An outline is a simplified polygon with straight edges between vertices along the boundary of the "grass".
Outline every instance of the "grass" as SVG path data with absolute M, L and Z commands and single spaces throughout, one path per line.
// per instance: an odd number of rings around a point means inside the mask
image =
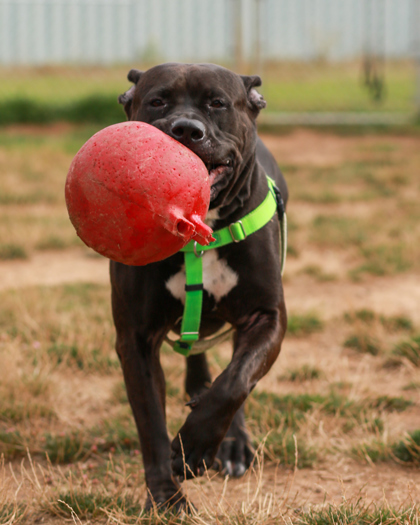
M 308 265 L 301 269 L 301 273 L 310 276 L 316 280 L 320 282 L 327 282 L 334 281 L 338 278 L 332 273 L 324 272 L 321 266 L 312 264 L 313 265 Z
M 379 319 L 380 321 L 387 331 L 391 332 L 395 332 L 404 331 L 411 332 L 414 328 L 412 320 L 408 317 L 404 315 L 389 316 L 385 316 L 381 315 Z
M 414 327 L 413 322 L 407 315 L 399 315 L 387 316 L 382 314 L 378 314 L 372 310 L 367 308 L 363 308 L 352 312 L 345 312 L 344 317 L 345 321 L 350 324 L 355 324 L 360 323 L 364 325 L 372 326 L 376 323 L 380 323 L 388 333 L 392 333 L 404 331 L 411 332 Z
M 418 464 L 416 435 L 405 434 L 416 400 L 419 381 L 418 362 L 418 320 L 403 296 L 392 302 L 393 284 L 414 282 L 419 266 L 418 147 L 411 137 L 371 137 L 331 140 L 334 152 L 344 150 L 346 156 L 323 165 L 303 156 L 302 140 L 306 145 L 320 139 L 305 132 L 297 136 L 298 153 L 295 164 L 289 160 L 286 174 L 292 195 L 289 208 L 294 257 L 287 271 L 286 302 L 290 307 L 289 334 L 275 368 L 257 388 L 246 406 L 247 425 L 255 448 L 265 441 L 266 474 L 262 475 L 262 501 L 269 502 L 276 464 L 281 495 L 287 490 L 285 479 L 294 468 L 296 459 L 308 486 L 314 487 L 318 470 L 344 462 L 358 476 L 366 461 L 388 461 L 396 476 L 404 477 L 404 468 Z M 0 454 L 17 469 L 29 450 L 37 469 L 44 469 L 38 494 L 35 482 L 23 485 L 17 502 L 14 487 L 3 506 L 6 517 L 23 502 L 17 521 L 73 520 L 122 523 L 147 523 L 155 519 L 139 514 L 146 496 L 140 446 L 114 348 L 115 338 L 110 309 L 109 286 L 76 283 L 0 291 L 0 398 Z M 0 245 L 15 244 L 23 248 L 29 260 L 37 251 L 51 251 L 46 257 L 57 257 L 52 251 L 81 247 L 64 209 L 63 184 L 70 160 L 83 142 L 97 130 L 92 127 L 58 127 L 0 131 L 0 166 L 3 174 L 0 184 Z M 223 480 L 217 478 L 212 482 L 197 479 L 194 486 L 206 491 L 202 503 L 193 495 L 199 513 L 185 518 L 185 522 L 261 524 L 276 522 L 272 504 L 255 502 L 246 507 L 244 494 L 231 496 L 237 484 L 226 483 L 227 507 L 218 507 L 223 498 L 213 498 L 214 483 L 222 490 Z M 190 413 L 184 405 L 184 360 L 170 349 L 162 353 L 167 393 L 166 413 L 171 437 Z M 290 521 L 352 519 L 357 512 L 348 501 L 342 509 L 329 505 L 310 507 L 311 502 L 323 500 L 313 487 L 286 504 L 281 496 L 272 496 Z M 343 284 L 349 290 L 387 291 L 387 303 L 370 303 L 370 295 L 345 295 L 336 312 L 332 311 L 328 295 Z M 207 354 L 213 378 L 217 377 L 231 360 L 230 348 L 223 346 Z M 366 359 L 361 353 L 344 351 L 342 341 L 357 336 L 356 347 L 372 341 L 380 356 Z M 379 253 L 377 262 L 366 249 L 375 250 L 386 245 L 391 253 L 397 245 L 407 266 L 400 268 Z M 372 261 L 384 269 L 379 276 L 364 270 L 356 272 L 361 283 L 353 284 L 351 272 Z M 385 369 L 381 364 L 388 355 L 405 366 Z M 377 516 L 372 508 L 361 511 L 360 520 Z M 330 268 L 340 268 L 328 284 Z M 256 490 L 259 482 L 253 478 L 249 494 Z M 332 483 L 326 480 L 326 490 L 333 492 Z M 8 488 L 16 486 L 8 473 Z M 328 146 L 317 153 L 328 156 Z M 279 142 L 287 154 L 290 145 Z M 6 270 L 13 261 L 0 263 Z M 301 200 L 304 191 L 312 200 Z M 59 498 L 75 510 L 73 517 L 70 510 Z M 355 461 L 348 457 L 353 448 Z
M 392 448 L 393 453 L 396 458 L 403 462 L 408 463 L 420 463 L 420 430 L 416 430 L 416 431 L 409 433 L 406 439 L 400 441 L 394 444 Z
M 87 435 L 61 425 L 57 414 L 62 413 L 67 397 L 56 399 L 64 379 L 77 381 L 77 374 L 100 377 L 113 376 L 120 371 L 114 348 L 114 334 L 111 318 L 108 287 L 86 284 L 72 284 L 53 287 L 41 287 L 27 288 L 23 295 L 21 290 L 12 290 L 0 293 L 2 308 L 0 312 L 0 353 L 2 360 L 2 370 L 0 380 L 0 394 L 2 401 L 0 412 L 0 451 L 8 458 L 24 455 L 28 446 L 32 453 L 43 456 L 47 452 L 53 462 L 80 460 L 95 444 L 104 452 L 112 448 L 125 450 L 138 448 L 137 436 L 133 425 L 127 428 L 127 423 L 113 417 L 109 425 L 96 423 L 88 425 Z M 105 445 L 98 442 L 99 438 L 105 438 Z
M 1 294 L 3 307 L 0 313 L 0 328 L 8 333 L 11 339 L 11 344 L 24 344 L 26 357 L 36 365 L 48 361 L 49 366 L 62 366 L 75 367 L 82 370 L 106 373 L 116 368 L 117 362 L 114 346 L 114 334 L 110 311 L 108 286 L 78 284 L 53 287 L 37 287 L 26 289 L 25 306 L 22 305 L 20 291 L 12 291 Z M 25 308 L 30 308 L 31 316 L 25 315 Z M 73 329 L 77 325 L 77 332 Z
M 47 348 L 47 353 L 51 358 L 50 362 L 55 366 L 59 366 L 63 363 L 70 368 L 75 367 L 81 370 L 94 370 L 98 372 L 106 372 L 120 367 L 119 362 L 115 357 L 104 356 L 99 348 L 94 348 L 87 354 L 76 345 L 54 344 Z
M 277 394 L 260 391 L 254 392 L 250 398 L 246 407 L 247 422 L 255 439 L 255 445 L 265 439 L 265 453 L 270 460 L 275 459 L 286 465 L 293 465 L 293 454 L 294 434 L 298 436 L 297 441 L 299 452 L 299 467 L 309 467 L 315 464 L 321 452 L 316 447 L 308 446 L 307 442 L 299 437 L 301 429 L 313 418 L 319 420 L 321 416 L 334 419 L 336 427 L 340 421 L 341 431 L 347 434 L 362 427 L 364 431 L 376 435 L 383 430 L 383 421 L 377 414 L 396 412 L 401 412 L 412 406 L 413 402 L 401 397 L 383 396 L 368 398 L 358 401 L 352 400 L 343 395 L 331 390 L 327 395 L 317 394 L 289 394 L 281 396 Z
M 352 218 L 336 216 L 326 216 L 320 215 L 313 220 L 312 229 L 310 240 L 320 246 L 323 247 L 333 246 L 338 247 L 346 247 L 350 245 L 354 245 L 359 246 L 365 242 L 369 234 L 369 228 L 362 221 Z
M 315 380 L 320 378 L 324 375 L 320 368 L 313 366 L 309 364 L 304 364 L 300 366 L 289 370 L 288 369 L 287 375 L 284 377 L 288 380 L 294 382 L 302 382 Z
M 420 367 L 420 336 L 413 336 L 411 339 L 403 341 L 397 344 L 394 348 L 392 353 L 396 356 L 405 358 L 409 361 L 416 367 Z
M 132 451 L 138 451 L 140 445 L 139 444 L 137 432 L 130 414 L 130 419 L 122 422 L 121 418 L 104 421 L 99 425 L 86 430 L 82 432 L 78 431 L 62 432 L 54 434 L 45 433 L 41 441 L 41 450 L 38 454 L 47 454 L 52 463 L 63 464 L 74 463 L 78 461 L 82 461 L 97 454 L 110 453 L 126 453 Z
M 353 448 L 352 452 L 358 457 L 363 457 L 374 463 L 381 462 L 386 462 L 393 461 L 399 464 L 414 465 L 420 464 L 420 430 L 416 430 L 407 434 L 404 438 L 389 444 L 382 440 L 375 440 L 370 443 L 360 445 Z
M 63 464 L 76 462 L 78 460 L 82 460 L 87 458 L 91 452 L 91 448 L 84 438 L 82 433 L 74 431 L 70 433 L 61 432 L 57 435 L 46 433 L 42 438 L 43 445 L 42 452 L 48 455 L 49 460 L 53 463 L 58 463 Z
M 288 321 L 288 328 L 287 332 L 290 336 L 299 337 L 304 337 L 313 333 L 319 332 L 323 330 L 324 324 L 316 313 L 309 313 L 305 314 L 293 314 L 289 316 Z
M 0 453 L 9 460 L 17 457 L 24 457 L 28 450 L 33 457 L 42 458 L 48 457 L 49 461 L 54 464 L 73 464 L 81 461 L 85 461 L 89 458 L 112 454 L 131 454 L 138 455 L 140 446 L 137 432 L 130 412 L 128 416 L 105 420 L 95 426 L 81 430 L 76 429 L 64 431 L 38 433 L 32 434 L 24 424 L 21 431 L 9 426 L 6 430 L 2 430 L 2 420 L 0 420 Z M 15 423 L 27 423 L 28 419 L 17 419 Z M 31 418 L 39 423 L 39 417 L 32 413 Z
M 35 244 L 35 250 L 43 251 L 56 250 L 62 250 L 74 246 L 81 244 L 78 238 L 72 235 L 70 242 L 66 242 L 66 240 L 62 237 L 57 236 L 59 235 L 50 234 L 50 235 L 42 239 Z
M 0 260 L 8 260 L 27 259 L 28 255 L 24 247 L 18 244 L 9 243 L 11 244 L 0 244 Z
M 111 123 L 124 120 L 122 108 L 116 103 L 117 97 L 130 86 L 125 76 L 132 65 L 107 68 L 60 67 L 0 68 L 0 122 L 4 124 L 15 122 L 50 122 L 60 120 L 83 122 Z M 268 103 L 268 111 L 354 111 L 358 112 L 381 111 L 414 112 L 414 67 L 408 63 L 388 63 L 387 68 L 387 96 L 380 105 L 372 101 L 360 80 L 361 64 L 355 63 L 332 64 L 319 62 L 305 63 L 285 63 L 268 63 L 263 74 L 263 85 L 261 90 Z
M 25 437 L 20 434 L 22 433 L 12 427 L 5 430 L 0 429 L 0 452 L 4 457 L 8 459 L 12 459 L 16 457 L 23 457 L 26 453 L 26 445 L 27 441 Z
M 272 111 L 367 111 L 371 110 L 400 111 L 410 103 L 409 99 L 410 87 L 407 91 L 403 86 L 408 87 L 407 80 L 413 73 L 402 64 L 390 64 L 387 71 L 388 95 L 384 103 L 378 106 L 370 100 L 360 81 L 361 68 L 357 63 L 339 65 L 335 67 L 327 63 L 295 64 L 291 63 L 277 66 L 274 64 L 267 68 L 268 82 L 264 83 L 262 91 L 269 104 L 268 108 Z
M 365 260 L 365 262 L 350 272 L 350 276 L 354 279 L 358 279 L 361 274 L 370 274 L 376 276 L 382 276 L 390 274 L 401 273 L 406 271 L 412 268 L 413 264 L 411 260 L 411 247 L 406 244 L 397 243 L 392 245 L 386 245 L 382 244 L 371 247 L 362 247 L 361 254 Z
M 309 504 L 296 508 L 290 489 L 278 480 L 273 480 L 268 494 L 261 487 L 264 465 L 260 453 L 258 460 L 244 484 L 245 490 L 240 502 L 232 502 L 227 495 L 224 484 L 220 485 L 211 480 L 206 483 L 211 485 L 216 502 L 210 501 L 204 485 L 197 480 L 193 481 L 195 493 L 201 500 L 200 508 L 192 507 L 189 513 L 177 516 L 172 513 L 158 514 L 154 509 L 148 514 L 144 513 L 141 499 L 144 495 L 144 489 L 135 488 L 139 480 L 135 473 L 124 469 L 120 461 L 108 461 L 103 477 L 93 478 L 98 472 L 85 470 L 55 471 L 49 466 L 44 468 L 31 460 L 32 469 L 22 469 L 24 481 L 34 487 L 30 517 L 31 522 L 44 521 L 48 522 L 51 517 L 76 523 L 84 522 L 128 524 L 198 525 L 205 523 L 232 523 L 244 525 L 266 525 L 280 523 L 316 525 L 341 523 L 346 525 L 380 523 L 387 525 L 402 523 L 415 523 L 419 513 L 414 503 L 409 506 L 404 503 L 395 508 L 387 501 L 375 503 L 359 494 L 355 499 L 349 499 L 343 494 L 339 504 L 326 502 L 316 505 Z M 10 498 L 3 507 L 8 510 L 19 508 L 17 502 Z M 20 503 L 23 515 L 28 511 L 26 507 Z
M 22 504 L 5 502 L 0 502 L 0 522 L 5 524 L 14 523 L 22 523 L 26 510 L 26 506 Z
M 398 367 L 403 363 L 405 359 L 418 366 L 418 362 L 416 354 L 416 337 L 414 334 L 411 339 L 405 339 L 401 340 L 401 336 L 413 334 L 414 326 L 413 321 L 406 315 L 388 315 L 379 314 L 372 310 L 364 307 L 363 309 L 345 312 L 343 318 L 346 323 L 352 327 L 351 331 L 346 337 L 343 343 L 344 348 L 348 348 L 356 351 L 362 354 L 369 354 L 373 356 L 383 355 L 385 359 L 383 366 L 389 369 Z
M 0 132 L 0 170 L 2 174 L 0 185 L 0 260 L 27 259 L 36 251 L 54 251 L 83 246 L 69 219 L 64 200 L 64 183 L 73 156 L 87 139 L 98 130 L 98 126 L 70 130 L 66 133 L 54 133 L 46 136 L 41 133 L 29 133 L 22 135 L 11 132 Z
M 393 509 L 389 505 L 377 506 L 367 502 L 360 498 L 354 501 L 349 501 L 344 497 L 342 502 L 338 505 L 324 505 L 320 508 L 312 508 L 308 511 L 299 514 L 297 523 L 304 525 L 364 525 L 379 524 L 383 525 L 416 523 L 419 516 L 419 510 L 416 505 L 412 507 Z
M 420 388 L 420 382 L 414 381 L 412 381 L 403 387 L 403 390 L 406 391 L 414 390 L 419 390 Z
M 122 496 L 115 496 L 93 492 L 79 491 L 75 491 L 68 493 L 62 493 L 58 495 L 56 504 L 49 508 L 49 512 L 63 518 L 72 518 L 72 510 L 80 518 L 94 518 L 103 517 L 106 512 L 112 510 L 113 512 L 120 511 L 128 518 L 137 517 L 141 514 L 142 509 L 142 505 L 130 495 Z
M 291 164 L 286 155 L 285 170 L 292 202 L 288 212 L 296 228 L 290 232 L 290 239 L 299 261 L 308 249 L 318 254 L 318 260 L 322 260 L 323 254 L 340 254 L 343 259 L 349 262 L 346 266 L 347 278 L 357 281 L 373 277 L 382 277 L 416 271 L 420 268 L 420 248 L 417 240 L 419 233 L 418 185 L 414 181 L 418 163 L 418 154 L 403 154 L 403 145 L 390 147 L 388 143 L 379 144 L 367 137 L 366 144 L 353 149 L 346 154 L 340 141 L 335 139 L 336 154 L 319 153 L 320 161 L 314 152 L 291 165 L 292 169 L 289 174 L 286 167 Z M 321 264 L 311 262 L 300 267 L 299 271 L 312 276 L 321 283 L 324 277 Z M 311 210 L 309 215 L 295 215 L 297 204 L 299 210 Z M 327 148 L 328 142 L 327 138 L 321 142 L 320 148 Z M 325 166 L 319 165 L 324 155 Z
M 377 339 L 365 334 L 364 335 L 354 334 L 347 338 L 344 342 L 344 347 L 353 349 L 361 353 L 367 353 L 376 356 L 381 352 L 381 344 Z
M 117 95 L 103 95 L 93 94 L 77 100 L 70 101 L 63 101 L 55 103 L 37 101 L 31 98 L 22 98 L 21 94 L 19 97 L 7 100 L 0 100 L 0 125 L 21 124 L 35 123 L 40 124 L 44 124 L 64 121 L 74 123 L 95 123 L 104 126 L 111 125 L 125 120 L 125 114 L 121 106 L 117 104 Z
M 358 321 L 360 321 L 365 324 L 371 325 L 377 317 L 376 313 L 372 310 L 364 308 L 364 309 L 357 310 L 353 312 L 344 314 L 344 318 L 348 323 L 353 324 Z
M 26 403 L 12 398 L 12 399 L 5 397 L 2 401 L 2 405 L 0 409 L 0 421 L 11 423 L 15 423 L 32 419 L 42 418 L 50 420 L 57 417 L 55 410 L 50 405 L 39 404 L 35 402 Z

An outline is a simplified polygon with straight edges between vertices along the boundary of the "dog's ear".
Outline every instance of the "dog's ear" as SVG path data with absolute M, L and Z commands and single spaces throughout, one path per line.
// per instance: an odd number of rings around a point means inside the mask
M 266 102 L 263 97 L 255 88 L 262 85 L 261 77 L 255 75 L 253 76 L 241 76 L 243 82 L 247 93 L 247 97 L 249 106 L 256 114 L 262 109 L 266 107 Z
M 136 69 L 131 69 L 127 76 L 128 80 L 134 83 L 135 85 L 131 87 L 128 91 L 118 97 L 118 102 L 123 105 L 128 118 L 130 118 L 131 114 L 131 109 L 132 101 L 134 96 L 135 88 L 142 74 L 142 72 Z

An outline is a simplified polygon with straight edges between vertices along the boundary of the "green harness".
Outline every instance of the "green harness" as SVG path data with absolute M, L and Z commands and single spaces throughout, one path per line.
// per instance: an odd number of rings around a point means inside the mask
M 272 218 L 277 210 L 281 226 L 281 268 L 282 274 L 285 265 L 287 242 L 287 220 L 281 195 L 273 180 L 267 176 L 269 190 L 265 199 L 258 207 L 241 219 L 213 233 L 215 240 L 207 246 L 198 245 L 197 241 L 192 241 L 181 250 L 184 254 L 186 279 L 185 289 L 186 295 L 181 327 L 181 336 L 179 340 L 173 341 L 166 339 L 171 345 L 175 351 L 187 357 L 191 354 L 203 352 L 204 348 L 194 353 L 193 345 L 199 338 L 199 331 L 201 319 L 203 292 L 203 272 L 202 257 L 206 251 L 224 246 L 233 242 L 237 243 L 244 240 L 250 235 L 265 226 Z

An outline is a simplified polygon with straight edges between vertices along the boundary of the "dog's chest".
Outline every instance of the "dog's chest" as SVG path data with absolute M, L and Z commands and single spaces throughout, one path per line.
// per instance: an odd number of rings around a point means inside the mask
M 205 252 L 202 259 L 203 267 L 203 287 L 209 294 L 213 296 L 217 303 L 220 299 L 228 294 L 238 283 L 238 274 L 232 270 L 224 259 L 219 259 L 217 250 L 213 249 Z M 185 286 L 186 282 L 184 265 L 179 272 L 169 278 L 165 285 L 169 292 L 177 299 L 181 300 L 182 303 L 185 303 Z

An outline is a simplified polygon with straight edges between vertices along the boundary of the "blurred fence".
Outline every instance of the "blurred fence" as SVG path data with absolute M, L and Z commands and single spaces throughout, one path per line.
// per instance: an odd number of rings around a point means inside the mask
M 413 14 L 417 0 L 85 0 L 0 0 L 0 64 L 35 65 L 70 63 L 110 64 L 155 58 L 173 61 L 192 61 L 215 60 L 226 62 L 239 57 L 246 61 L 253 61 L 258 53 L 266 60 L 306 60 L 319 59 L 346 60 L 360 56 L 367 48 L 391 58 L 406 58 L 412 54 L 416 30 Z
M 98 94 L 115 98 L 127 85 L 123 80 L 128 66 L 166 61 L 211 61 L 221 63 L 240 72 L 246 71 L 260 73 L 265 80 L 265 94 L 272 111 L 335 111 L 367 112 L 387 111 L 410 114 L 420 107 L 420 68 L 419 64 L 420 60 L 420 0 L 0 0 L 0 102 L 15 100 L 17 109 L 23 99 L 37 101 L 39 108 L 28 107 L 17 120 L 24 121 L 31 112 L 35 119 L 48 120 L 45 112 L 47 102 L 55 104 L 84 99 L 84 106 L 79 113 L 88 113 Z M 77 114 L 67 103 L 67 108 L 55 106 L 55 115 L 67 119 Z M 9 105 L 5 113 L 0 110 L 0 123 L 13 119 Z

